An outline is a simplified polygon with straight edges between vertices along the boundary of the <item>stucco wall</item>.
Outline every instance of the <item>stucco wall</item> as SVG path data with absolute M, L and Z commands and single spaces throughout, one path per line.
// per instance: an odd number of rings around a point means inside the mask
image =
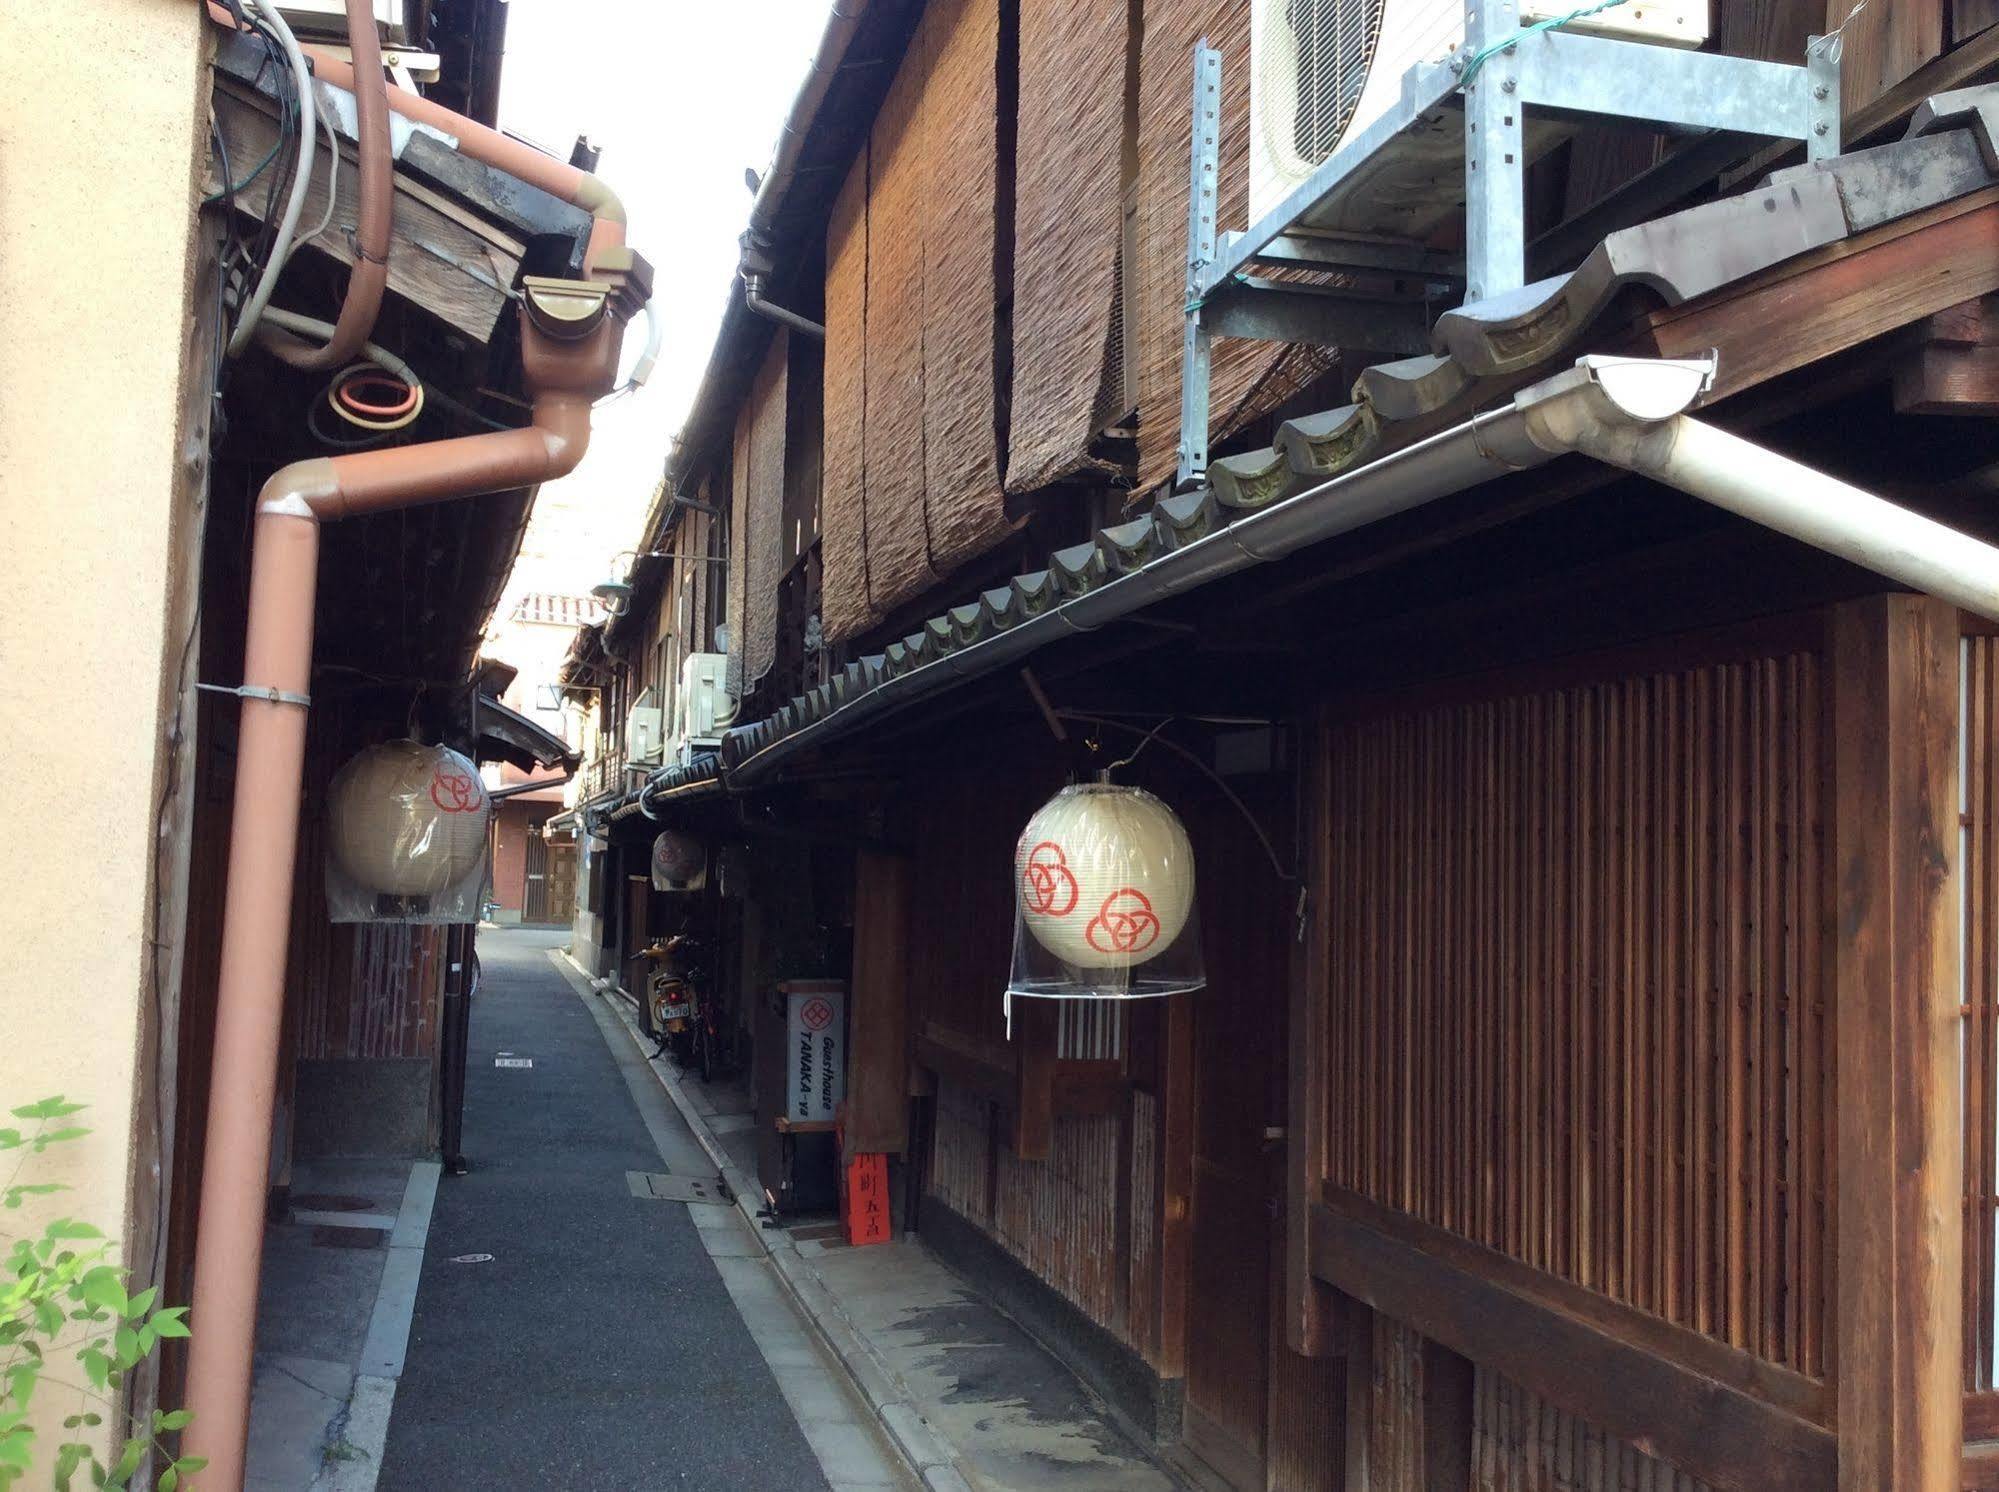
M 132 1244 L 133 1192 L 152 1200 L 157 1131 L 140 1056 L 154 1038 L 150 907 L 166 760 L 163 718 L 181 662 L 199 462 L 199 426 L 184 427 L 184 370 L 191 335 L 195 184 L 208 123 L 203 8 L 189 0 L 90 0 L 90 4 L 0 8 L 0 302 L 7 316 L 0 348 L 0 693 L 15 769 L 0 777 L 0 821 L 11 825 L 0 936 L 0 1109 L 58 1092 L 88 1104 L 89 1137 L 28 1164 L 73 1189 L 52 1202 Z M 8 1213 L 0 1241 L 38 1220 Z M 137 1224 L 150 1244 L 151 1205 Z

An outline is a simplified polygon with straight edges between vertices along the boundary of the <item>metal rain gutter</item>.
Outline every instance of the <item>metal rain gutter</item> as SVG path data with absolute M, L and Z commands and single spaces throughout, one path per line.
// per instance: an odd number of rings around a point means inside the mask
M 1517 393 L 1512 402 L 1261 511 L 992 637 L 867 689 L 825 716 L 730 763 L 728 745 L 744 739 L 740 728 L 724 742 L 724 779 L 730 790 L 752 786 L 801 751 L 948 686 L 1002 668 L 1063 635 L 1092 631 L 1160 600 L 1494 479 L 1576 451 L 1655 480 L 1990 619 L 1999 620 L 1999 549 L 1685 414 L 1713 383 L 1713 359 L 1671 360 L 1587 356 L 1573 367 Z
M 1546 401 L 1571 398 L 1590 385 L 1595 373 L 1587 361 L 1516 394 L 1511 405 L 1486 413 L 1248 516 L 1150 564 L 1049 609 L 983 642 L 887 680 L 815 721 L 728 766 L 726 776 L 731 787 L 749 786 L 800 751 L 950 684 L 1002 668 L 1060 637 L 1090 632 L 1173 595 L 1284 557 L 1307 546 L 1416 508 L 1505 474 L 1548 462 L 1560 453 L 1538 444 L 1526 429 L 1530 413 Z M 1689 400 L 1702 388 L 1711 368 L 1705 361 L 1679 364 Z

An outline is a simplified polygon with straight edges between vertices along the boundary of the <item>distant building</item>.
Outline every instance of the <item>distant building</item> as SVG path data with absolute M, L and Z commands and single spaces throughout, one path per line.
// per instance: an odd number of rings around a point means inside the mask
M 491 919 L 502 924 L 569 924 L 574 903 L 576 854 L 573 840 L 548 841 L 546 824 L 577 792 L 567 777 L 545 771 L 527 772 L 507 761 L 486 767 L 486 778 L 496 797 L 492 831 Z M 501 702 L 578 748 L 585 742 L 588 709 L 562 693 L 557 680 L 577 627 L 601 624 L 606 615 L 595 597 L 536 591 L 523 594 L 488 629 L 481 657 L 517 670 L 500 696 Z

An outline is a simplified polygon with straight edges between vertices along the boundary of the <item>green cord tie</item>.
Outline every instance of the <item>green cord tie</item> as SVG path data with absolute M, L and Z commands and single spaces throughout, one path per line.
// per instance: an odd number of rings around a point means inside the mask
M 1582 7 L 1561 16 L 1550 17 L 1523 28 L 1473 54 L 1464 67 L 1459 84 L 1460 91 L 1468 89 L 1482 67 L 1492 56 L 1513 46 L 1526 37 L 1566 26 L 1575 21 L 1589 17 L 1626 2 L 1626 0 L 1598 0 L 1598 3 Z

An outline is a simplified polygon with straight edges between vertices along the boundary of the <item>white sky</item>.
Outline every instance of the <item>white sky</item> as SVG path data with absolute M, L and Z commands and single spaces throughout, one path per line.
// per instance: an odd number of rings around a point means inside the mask
M 654 302 L 665 330 L 659 362 L 648 387 L 597 412 L 590 451 L 576 474 L 543 487 L 522 556 L 497 616 L 503 620 L 519 592 L 532 590 L 582 594 L 607 574 L 612 554 L 633 544 L 670 443 L 693 399 L 719 327 L 751 201 L 744 168 L 764 169 L 824 27 L 830 0 L 510 0 L 499 124 L 566 157 L 577 133 L 603 148 L 598 170 L 630 210 L 629 241 L 656 269 Z M 644 342 L 642 319 L 628 332 L 628 364 Z

